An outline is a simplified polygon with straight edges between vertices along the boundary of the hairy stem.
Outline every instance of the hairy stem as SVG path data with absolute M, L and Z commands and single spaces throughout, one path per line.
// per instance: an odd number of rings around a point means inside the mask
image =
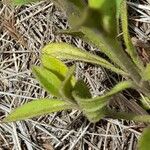
M 106 115 L 109 117 L 116 118 L 114 119 L 119 119 L 132 120 L 142 122 L 149 122 L 150 124 L 150 115 L 139 115 L 130 113 L 122 112 L 118 112 L 108 109 L 106 111 Z

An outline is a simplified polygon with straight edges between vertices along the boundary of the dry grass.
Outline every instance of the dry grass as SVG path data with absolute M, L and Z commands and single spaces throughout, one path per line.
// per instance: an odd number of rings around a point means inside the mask
M 51 2 L 42 1 L 35 4 L 12 8 L 14 7 L 7 6 L 0 3 L 0 84 L 0 119 L 6 116 L 14 108 L 23 104 L 24 103 L 34 99 L 48 96 L 35 79 L 32 74 L 31 69 L 32 65 L 37 65 L 40 63 L 39 58 L 40 50 L 47 42 L 62 41 L 75 44 L 78 47 L 93 51 L 95 54 L 98 50 L 90 46 L 78 39 L 73 38 L 69 36 L 59 35 L 54 35 L 56 30 L 69 28 L 64 14 L 55 8 Z M 21 150 L 51 150 L 53 149 L 64 150 L 132 150 L 136 149 L 137 140 L 141 133 L 142 124 L 137 124 L 132 121 L 115 120 L 109 119 L 104 119 L 95 124 L 90 123 L 79 111 L 74 110 L 70 111 L 67 111 L 55 113 L 37 118 L 27 120 L 14 123 L 4 124 L 0 124 L 0 149 Z M 133 12 L 129 19 L 132 19 L 131 27 L 134 35 L 141 42 L 147 44 L 150 39 L 150 6 L 143 0 L 140 5 L 138 0 L 134 3 L 128 2 Z M 101 94 L 108 88 L 101 83 L 108 78 L 108 76 L 103 68 L 77 62 L 76 65 L 76 78 L 84 78 L 90 88 L 93 95 L 94 96 Z M 141 50 L 140 46 L 136 45 L 139 50 Z

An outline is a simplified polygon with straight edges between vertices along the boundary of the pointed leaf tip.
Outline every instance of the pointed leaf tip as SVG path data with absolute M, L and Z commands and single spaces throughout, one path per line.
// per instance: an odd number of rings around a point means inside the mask
M 10 122 L 22 120 L 38 116 L 43 115 L 54 112 L 63 110 L 67 109 L 71 109 L 71 105 L 61 100 L 55 99 L 37 99 L 39 100 L 34 100 L 19 107 L 12 111 L 3 121 L 4 122 Z

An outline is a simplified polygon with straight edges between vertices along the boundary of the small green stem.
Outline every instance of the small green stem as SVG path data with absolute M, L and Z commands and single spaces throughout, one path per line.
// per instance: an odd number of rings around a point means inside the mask
M 148 82 L 149 81 L 142 81 L 141 78 L 142 80 L 140 73 L 141 75 L 139 68 L 137 68 L 136 64 L 133 62 L 131 58 L 127 55 L 125 51 L 121 48 L 120 47 L 117 41 L 115 40 L 105 38 L 106 40 L 106 41 L 111 48 L 114 53 L 114 56 L 115 54 L 117 58 L 118 56 L 118 58 L 126 70 L 126 72 L 128 72 L 130 76 L 133 80 L 137 88 L 139 88 L 141 92 L 145 94 L 145 95 L 149 95 L 150 91 L 150 86 Z
M 122 2 L 120 11 L 121 11 L 120 13 L 121 23 L 123 35 L 124 40 L 127 50 L 127 52 L 130 56 L 134 63 L 137 67 L 138 68 L 140 69 L 138 70 L 142 71 L 144 67 L 142 62 L 138 55 L 137 51 L 133 44 L 132 43 L 129 32 L 128 25 L 128 15 L 127 6 L 127 2 L 124 0 Z M 140 73 L 142 72 L 140 72 L 138 72 Z
M 133 79 L 136 84 L 140 84 L 139 83 L 141 80 L 141 76 L 139 75 L 139 71 L 135 64 L 133 62 L 123 49 L 119 46 L 118 41 L 117 42 L 115 38 L 115 40 L 107 38 L 105 38 L 107 43 L 116 56 L 120 61 L 126 70 L 130 75 L 132 79 Z
M 150 115 L 138 115 L 130 113 L 122 112 L 118 112 L 108 109 L 106 111 L 106 115 L 109 117 L 111 117 L 115 119 L 119 119 L 132 120 L 142 122 L 149 122 L 150 124 Z

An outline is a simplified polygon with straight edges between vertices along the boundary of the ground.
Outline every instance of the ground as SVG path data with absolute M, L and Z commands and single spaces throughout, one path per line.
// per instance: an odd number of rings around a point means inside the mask
M 5 4 L 1 0 L 0 5 L 0 83 L 0 120 L 2 120 L 12 109 L 36 98 L 49 97 L 49 96 L 38 83 L 32 74 L 31 67 L 40 64 L 40 51 L 43 46 L 49 42 L 64 41 L 75 45 L 83 49 L 89 50 L 94 53 L 98 53 L 100 51 L 83 42 L 82 40 L 70 37 L 71 36 L 57 35 L 56 32 L 60 29 L 65 29 L 69 27 L 64 13 L 60 11 L 49 1 L 41 1 L 34 4 L 20 7 L 13 7 Z M 52 114 L 14 123 L 4 124 L 0 124 L 0 149 L 3 150 L 50 150 L 97 150 L 137 150 L 137 140 L 141 134 L 142 129 L 145 125 L 131 121 L 109 119 L 105 118 L 95 124 L 91 123 L 84 117 L 82 113 L 76 110 L 72 110 L 68 111 L 65 111 Z M 130 29 L 133 41 L 139 52 L 144 62 L 149 62 L 149 57 L 148 53 L 150 36 L 150 4 L 149 0 L 136 0 L 127 2 L 130 9 L 130 14 L 129 18 L 130 24 Z M 74 62 L 66 61 L 66 63 L 76 63 L 76 72 L 75 74 L 76 78 L 82 78 L 89 86 L 93 96 L 101 95 L 108 87 L 101 84 L 108 78 L 108 74 L 104 68 L 78 62 Z

